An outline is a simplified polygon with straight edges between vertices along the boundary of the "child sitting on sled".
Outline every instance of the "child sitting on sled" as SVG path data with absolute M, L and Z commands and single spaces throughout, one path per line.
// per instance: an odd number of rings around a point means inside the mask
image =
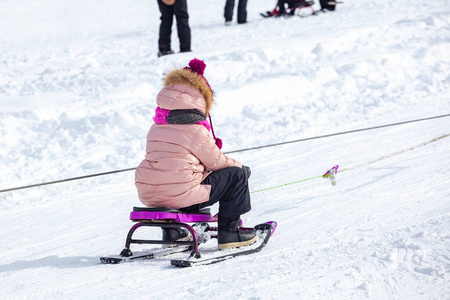
M 251 207 L 248 180 L 251 174 L 250 169 L 239 162 L 224 155 L 221 151 L 222 142 L 214 136 L 210 114 L 211 107 L 214 101 L 211 87 L 203 75 L 206 65 L 202 60 L 192 59 L 187 67 L 174 69 L 165 75 L 163 88 L 156 97 L 157 106 L 152 125 L 147 136 L 145 158 L 136 169 L 135 182 L 140 200 L 146 207 L 168 207 L 187 212 L 193 212 L 219 202 L 218 227 L 218 249 L 246 246 L 255 242 L 257 238 L 255 233 L 247 231 L 240 231 L 240 216 L 250 211 Z M 163 240 L 170 241 L 190 239 L 190 233 L 181 229 L 163 229 Z M 210 136 L 210 130 L 214 137 Z

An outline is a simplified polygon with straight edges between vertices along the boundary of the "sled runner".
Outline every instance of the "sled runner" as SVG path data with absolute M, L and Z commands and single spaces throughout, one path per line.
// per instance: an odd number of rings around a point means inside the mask
M 191 258 L 186 260 L 174 259 L 171 260 L 171 264 L 178 267 L 189 267 L 197 265 L 207 265 L 216 263 L 224 261 L 232 258 L 238 256 L 247 255 L 259 252 L 267 243 L 269 239 L 273 233 L 276 227 L 276 222 L 266 222 L 266 223 L 257 225 L 252 229 L 246 229 L 249 230 L 254 230 L 258 236 L 259 241 L 253 245 L 241 248 L 224 251 L 223 250 L 224 254 L 216 255 L 212 255 L 208 257 Z
M 217 222 L 217 215 L 212 216 L 209 208 L 203 209 L 197 212 L 189 213 L 167 207 L 151 208 L 134 207 L 130 214 L 130 218 L 133 222 L 137 222 L 129 231 L 126 239 L 125 246 L 119 256 L 100 257 L 100 261 L 105 264 L 114 264 L 142 260 L 147 260 L 167 256 L 177 253 L 191 251 L 188 259 L 184 260 L 175 260 L 171 261 L 172 265 L 182 267 L 191 266 L 195 264 L 209 264 L 214 263 L 237 256 L 259 252 L 266 244 L 276 227 L 276 222 L 269 222 L 250 228 L 241 227 L 241 230 L 250 230 L 255 231 L 258 235 L 258 241 L 255 245 L 234 249 L 223 254 L 213 255 L 203 260 L 198 248 L 199 244 L 205 243 L 212 238 L 217 238 L 217 227 L 212 226 Z M 189 241 L 171 241 L 160 239 L 134 239 L 133 236 L 138 229 L 145 227 L 154 227 L 161 228 L 161 230 L 178 228 L 187 230 L 191 237 Z M 150 252 L 138 253 L 134 254 L 131 250 L 131 244 L 153 244 L 166 246 Z

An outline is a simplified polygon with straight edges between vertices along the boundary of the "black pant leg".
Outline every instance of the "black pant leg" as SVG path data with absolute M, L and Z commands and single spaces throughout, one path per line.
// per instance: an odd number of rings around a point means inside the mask
M 284 14 L 285 12 L 285 0 L 278 0 L 277 5 L 278 9 L 280 13 L 280 14 Z
M 191 31 L 189 25 L 189 18 L 187 4 L 187 0 L 176 0 L 174 5 L 174 13 L 176 17 L 177 25 L 177 30 L 180 43 L 180 52 L 186 52 L 191 50 Z
M 232 21 L 233 16 L 233 12 L 235 4 L 235 0 L 226 0 L 226 2 L 224 12 L 225 21 Z
M 329 0 L 320 0 L 320 3 L 321 9 L 327 9 L 331 11 L 334 11 L 336 6 L 336 4 L 332 5 L 334 4 L 328 4 Z
M 202 183 L 211 185 L 210 197 L 209 201 L 181 209 L 181 210 L 190 212 L 191 211 L 195 211 L 201 208 L 209 206 L 219 202 L 219 216 L 227 218 L 237 218 L 241 215 L 246 213 L 251 210 L 250 193 L 248 183 L 248 179 L 243 169 L 236 167 L 229 167 L 211 173 Z
M 238 23 L 243 24 L 241 23 L 246 23 L 247 19 L 247 12 L 246 8 L 247 4 L 247 0 L 239 0 L 238 5 L 237 17 Z
M 160 21 L 161 19 L 159 34 L 159 39 L 158 43 L 160 52 L 165 52 L 171 50 L 171 30 L 173 22 L 174 10 L 173 6 L 165 5 L 161 0 L 157 0 L 159 8 L 161 14 Z

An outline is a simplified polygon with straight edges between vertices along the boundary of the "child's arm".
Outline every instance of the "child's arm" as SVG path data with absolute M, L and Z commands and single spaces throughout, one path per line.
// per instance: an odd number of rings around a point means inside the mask
M 216 145 L 214 140 L 209 134 L 208 130 L 202 126 L 197 132 L 192 141 L 192 146 L 191 148 L 193 153 L 201 162 L 208 170 L 215 171 L 228 167 L 236 166 L 242 168 L 242 164 L 235 160 L 224 155 Z

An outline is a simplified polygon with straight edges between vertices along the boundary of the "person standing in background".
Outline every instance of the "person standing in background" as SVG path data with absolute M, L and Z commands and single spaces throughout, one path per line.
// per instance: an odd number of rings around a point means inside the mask
M 237 16 L 237 20 L 238 24 L 245 24 L 247 21 L 247 12 L 246 8 L 247 4 L 247 0 L 238 0 Z M 226 0 L 226 2 L 224 12 L 225 22 L 226 26 L 232 25 L 231 24 L 231 20 L 232 22 L 234 8 L 235 4 L 235 0 Z
M 191 52 L 191 33 L 188 20 L 189 18 L 187 6 L 187 0 L 157 0 L 160 12 L 161 12 L 161 22 L 159 32 L 159 39 L 158 44 L 159 48 L 158 57 L 176 53 L 171 48 L 171 37 L 173 18 L 175 15 L 177 26 L 177 31 L 180 44 L 180 52 Z

